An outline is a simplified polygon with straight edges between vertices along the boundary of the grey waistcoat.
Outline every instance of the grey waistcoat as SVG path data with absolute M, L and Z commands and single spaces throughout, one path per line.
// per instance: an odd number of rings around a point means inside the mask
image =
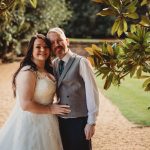
M 79 73 L 79 67 L 80 59 L 83 57 L 74 54 L 69 60 L 64 69 L 61 75 L 62 76 L 59 76 L 58 67 L 58 60 L 57 58 L 54 62 L 54 73 L 56 77 L 58 82 L 57 85 L 57 93 L 60 100 L 60 104 L 65 104 L 69 105 L 71 109 L 71 113 L 67 114 L 65 117 L 69 118 L 78 117 L 82 117 L 87 116 L 87 106 L 86 101 L 85 86 L 84 82 L 82 78 Z

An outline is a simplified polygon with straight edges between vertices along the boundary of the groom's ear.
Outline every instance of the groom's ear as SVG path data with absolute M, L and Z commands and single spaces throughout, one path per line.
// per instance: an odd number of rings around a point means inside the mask
M 70 45 L 69 38 L 66 38 L 67 46 L 69 46 Z

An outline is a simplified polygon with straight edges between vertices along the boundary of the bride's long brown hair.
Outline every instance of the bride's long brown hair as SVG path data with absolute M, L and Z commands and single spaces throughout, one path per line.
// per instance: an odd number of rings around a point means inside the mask
M 51 44 L 48 38 L 46 37 L 42 34 L 36 34 L 35 36 L 31 37 L 31 38 L 28 45 L 27 50 L 26 56 L 24 58 L 21 62 L 19 67 L 16 72 L 15 72 L 13 76 L 12 85 L 13 89 L 14 97 L 16 96 L 16 78 L 19 72 L 23 67 L 28 65 L 32 67 L 29 69 L 36 71 L 37 71 L 37 67 L 35 63 L 32 60 L 33 47 L 34 43 L 37 38 L 43 39 L 48 47 L 49 48 L 51 48 Z M 48 58 L 45 62 L 45 67 L 44 67 L 46 71 L 52 74 L 53 74 L 53 70 L 51 60 L 51 53 Z

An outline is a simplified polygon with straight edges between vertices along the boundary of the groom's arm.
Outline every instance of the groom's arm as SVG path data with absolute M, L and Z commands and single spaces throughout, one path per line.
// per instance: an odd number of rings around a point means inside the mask
M 87 106 L 88 112 L 88 117 L 87 124 L 85 128 L 85 130 L 86 138 L 89 139 L 92 137 L 95 131 L 95 127 L 97 115 L 98 115 L 99 107 L 99 93 L 98 88 L 96 84 L 95 77 L 93 72 L 92 67 L 90 63 L 86 58 L 82 58 L 80 61 L 80 74 L 82 77 L 85 83 L 86 99 Z

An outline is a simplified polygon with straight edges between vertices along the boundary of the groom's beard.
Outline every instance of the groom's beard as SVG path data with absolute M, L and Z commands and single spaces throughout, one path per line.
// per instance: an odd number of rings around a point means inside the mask
M 55 54 L 60 53 L 62 52 L 60 51 L 65 51 L 63 47 L 61 46 L 57 46 L 54 50 Z
M 61 60 L 65 55 L 66 53 L 64 47 L 60 46 L 59 46 L 55 48 L 54 51 L 55 56 L 59 57 Z

